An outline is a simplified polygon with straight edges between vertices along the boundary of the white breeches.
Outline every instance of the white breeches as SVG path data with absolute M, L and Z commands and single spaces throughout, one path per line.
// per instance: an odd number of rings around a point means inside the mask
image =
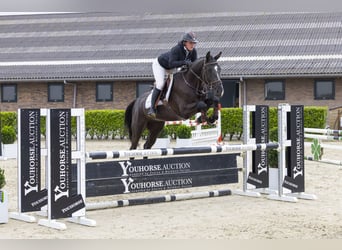
M 165 82 L 165 76 L 167 72 L 165 68 L 162 67 L 159 63 L 157 57 L 154 61 L 153 59 L 152 68 L 155 80 L 155 85 L 157 89 L 162 90 L 164 86 Z

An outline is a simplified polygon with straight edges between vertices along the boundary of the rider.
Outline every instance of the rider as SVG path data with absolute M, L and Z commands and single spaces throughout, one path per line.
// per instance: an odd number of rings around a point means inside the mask
M 171 70 L 185 65 L 189 67 L 197 58 L 197 51 L 195 46 L 198 41 L 194 32 L 188 32 L 183 35 L 181 41 L 179 41 L 177 45 L 172 48 L 167 52 L 162 54 L 157 58 L 153 62 L 152 67 L 155 80 L 155 85 L 152 94 L 151 103 L 151 107 L 148 113 L 149 116 L 154 117 L 156 116 L 156 109 L 155 107 L 156 101 L 161 92 L 163 88 L 165 83 L 164 78 L 166 73 Z

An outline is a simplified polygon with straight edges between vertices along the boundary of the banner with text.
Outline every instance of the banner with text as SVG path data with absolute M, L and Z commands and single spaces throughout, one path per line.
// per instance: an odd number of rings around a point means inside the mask
M 182 157 L 165 157 L 152 159 L 130 160 L 111 161 L 101 162 L 91 162 L 86 164 L 86 179 L 87 197 L 93 196 L 132 193 L 154 191 L 193 187 L 222 184 L 238 182 L 238 174 L 236 158 L 236 154 L 213 154 L 211 155 L 202 155 Z M 76 166 L 73 170 L 74 191 L 76 187 Z
M 290 189 L 293 192 L 304 192 L 305 187 L 304 178 L 304 105 L 292 105 L 291 108 L 291 114 L 288 114 L 288 122 L 289 134 L 291 141 L 291 148 L 287 151 L 288 156 L 287 167 L 287 175 L 284 180 L 283 187 Z
M 250 172 L 247 181 L 248 183 L 253 185 L 257 188 L 267 188 L 269 185 L 268 155 L 268 151 L 264 150 L 252 151 L 252 172 Z M 257 144 L 260 143 L 269 143 L 269 107 L 262 105 L 257 105 L 255 112 L 252 113 L 252 137 L 255 138 Z
M 50 109 L 51 137 L 51 189 L 49 190 L 51 199 L 51 215 L 52 219 L 71 217 L 73 213 L 85 207 L 84 201 L 82 196 L 77 194 L 71 196 L 71 168 L 72 160 L 71 156 L 72 152 L 71 135 L 71 109 Z
M 21 212 L 39 211 L 43 206 L 47 204 L 47 189 L 41 190 L 41 147 L 40 114 L 40 109 L 20 109 L 20 132 L 21 136 L 20 143 L 21 152 L 20 153 L 20 170 L 21 174 L 20 183 L 21 208 Z

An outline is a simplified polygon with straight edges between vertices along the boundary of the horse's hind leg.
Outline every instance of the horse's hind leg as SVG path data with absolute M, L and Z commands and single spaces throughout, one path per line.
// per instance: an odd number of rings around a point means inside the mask
M 163 128 L 165 123 L 164 121 L 149 121 L 147 124 L 147 128 L 149 131 L 149 133 L 146 141 L 144 145 L 144 149 L 150 149 L 154 144 L 160 132 Z
M 145 129 L 145 126 L 135 126 L 133 127 L 132 128 L 131 145 L 130 150 L 137 149 L 139 141 L 144 129 Z
M 140 119 L 136 116 L 137 117 L 133 117 L 131 129 L 132 131 L 131 138 L 131 145 L 130 150 L 137 149 L 139 141 L 143 132 L 146 127 L 146 121 L 144 121 L 141 117 Z

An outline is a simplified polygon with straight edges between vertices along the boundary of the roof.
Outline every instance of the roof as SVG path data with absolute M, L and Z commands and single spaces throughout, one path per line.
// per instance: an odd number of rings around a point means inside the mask
M 219 63 L 222 69 L 222 78 L 325 76 L 342 76 L 342 13 L 218 13 L 168 14 L 120 15 L 112 13 L 74 13 L 39 15 L 0 16 L 0 81 L 62 80 L 93 79 L 149 79 L 153 78 L 151 63 L 153 59 L 176 44 L 184 32 L 194 31 L 200 41 L 197 45 L 199 55 L 204 56 L 209 49 L 213 54 L 223 51 Z

